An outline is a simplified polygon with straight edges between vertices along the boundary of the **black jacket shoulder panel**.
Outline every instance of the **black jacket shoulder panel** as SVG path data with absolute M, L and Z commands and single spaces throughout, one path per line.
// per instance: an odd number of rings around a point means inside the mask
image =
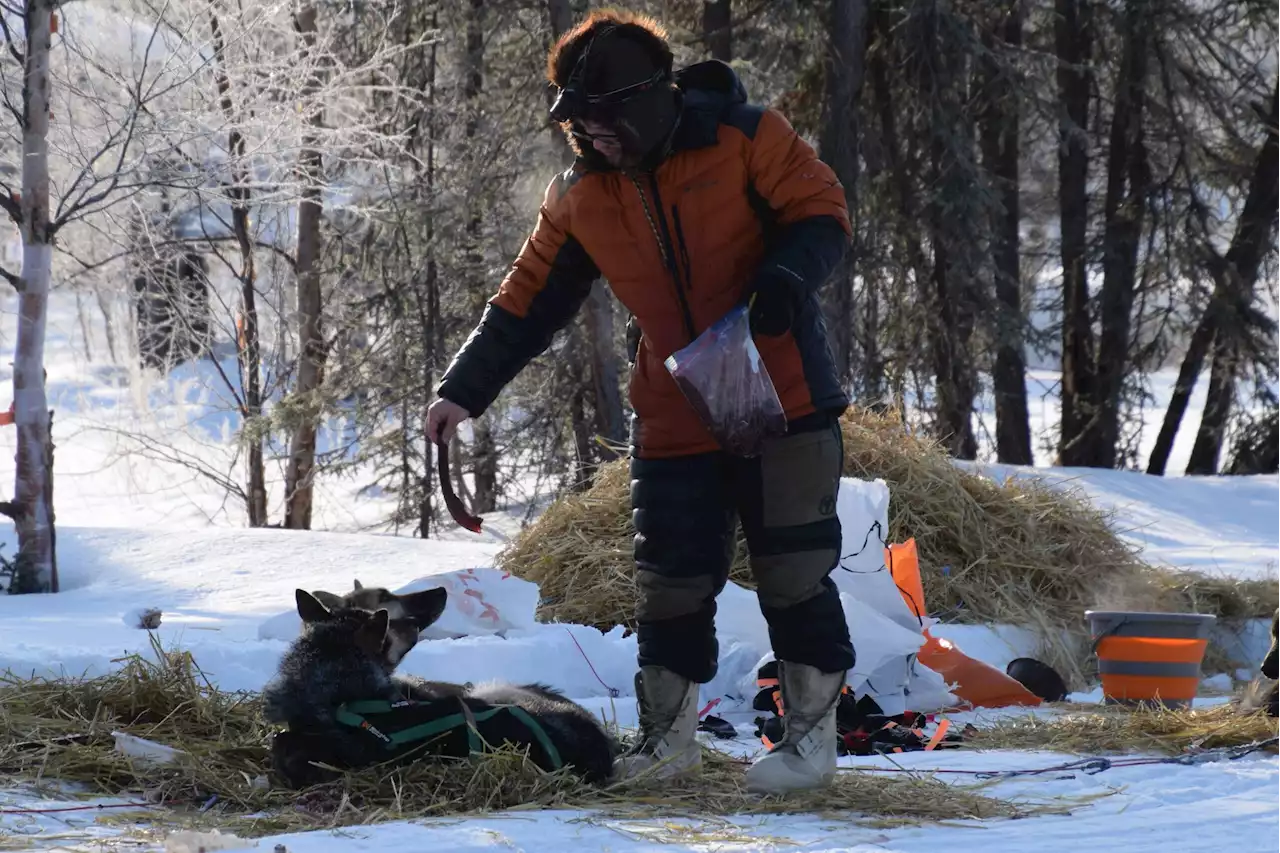
M 749 139 L 753 141 L 766 109 L 755 104 L 733 104 L 726 112 L 722 119 L 723 123 L 739 130 Z
M 736 108 L 747 105 L 747 92 L 740 78 L 730 65 L 719 60 L 708 60 L 684 68 L 675 74 L 675 81 L 683 96 L 680 125 L 676 132 L 672 147 L 676 150 L 702 148 L 716 144 L 718 137 L 718 127 Z

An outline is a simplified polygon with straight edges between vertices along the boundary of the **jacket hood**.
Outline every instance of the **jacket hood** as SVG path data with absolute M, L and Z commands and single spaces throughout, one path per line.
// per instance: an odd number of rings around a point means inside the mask
M 674 75 L 675 83 L 685 94 L 685 109 L 714 112 L 717 116 L 731 105 L 747 103 L 747 92 L 740 78 L 731 66 L 721 60 L 706 60 L 679 70 Z
M 717 140 L 717 129 L 722 117 L 730 108 L 747 102 L 747 92 L 740 78 L 730 65 L 720 60 L 706 60 L 677 71 L 674 76 L 676 85 L 683 97 L 680 121 L 676 129 L 671 146 L 672 151 L 700 148 L 714 145 Z

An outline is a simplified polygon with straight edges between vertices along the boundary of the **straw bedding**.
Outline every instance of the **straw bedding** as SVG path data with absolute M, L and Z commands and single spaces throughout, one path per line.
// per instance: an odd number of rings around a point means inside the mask
M 1000 483 L 959 468 L 938 444 L 907 429 L 899 416 L 851 410 L 842 418 L 846 476 L 885 480 L 890 491 L 888 542 L 916 539 L 929 614 L 954 621 L 1018 624 L 1037 630 L 1046 645 L 1041 654 L 1078 687 L 1085 679 L 1076 662 L 1082 659 L 1085 608 L 1113 608 L 1214 613 L 1222 618 L 1269 617 L 1280 594 L 1276 581 L 1232 581 L 1161 569 L 1143 563 L 1134 547 L 1119 537 L 1110 518 L 1077 492 L 1019 478 Z M 590 624 L 606 630 L 617 624 L 633 627 L 636 590 L 633 575 L 628 466 L 624 459 L 603 467 L 592 489 L 557 501 L 504 550 L 498 559 L 502 568 L 539 585 L 542 597 L 539 619 Z M 739 535 L 738 554 L 730 578 L 745 587 L 754 587 L 746 562 L 745 544 Z
M 1246 713 L 1227 703 L 1203 709 L 1127 708 L 1119 706 L 1063 706 L 1064 713 L 1052 716 L 1028 715 L 1005 719 L 968 737 L 969 745 L 978 749 L 1048 749 L 1080 755 L 1137 751 L 1178 755 L 1194 749 L 1212 749 L 1240 746 L 1277 737 L 1280 733 L 1276 719 L 1261 711 Z M 1278 752 L 1275 743 L 1263 748 L 1272 753 Z
M 349 775 L 339 782 L 297 793 L 276 786 L 271 778 L 266 727 L 257 695 L 223 693 L 210 685 L 187 654 L 167 654 L 157 648 L 156 662 L 135 655 L 111 675 L 87 680 L 0 680 L 0 776 L 84 783 L 96 794 L 120 795 L 168 806 L 161 816 L 171 825 L 215 826 L 254 836 L 315 827 L 360 824 L 400 818 L 462 814 L 509 808 L 584 807 L 612 816 L 674 815 L 705 816 L 775 812 L 846 812 L 851 818 L 883 824 L 975 818 L 1012 818 L 1066 809 L 1061 803 L 1017 804 L 930 779 L 910 778 L 885 779 L 855 772 L 842 773 L 832 789 L 782 798 L 751 795 L 743 789 L 744 763 L 708 749 L 703 775 L 695 781 L 680 784 L 639 782 L 602 789 L 585 786 L 566 773 L 545 774 L 513 749 L 470 762 L 425 762 L 384 775 L 379 770 Z M 125 732 L 182 751 L 176 762 L 160 764 L 114 752 L 113 731 Z

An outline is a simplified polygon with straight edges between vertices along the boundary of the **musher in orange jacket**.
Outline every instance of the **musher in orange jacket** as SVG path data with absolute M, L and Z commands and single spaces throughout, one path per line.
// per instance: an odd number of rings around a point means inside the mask
M 530 236 L 479 323 L 448 369 L 428 416 L 429 435 L 448 442 L 460 421 L 483 414 L 504 387 L 572 320 L 597 278 L 604 277 L 641 330 L 631 381 L 633 510 L 638 587 L 638 700 L 642 738 L 616 768 L 624 777 L 661 763 L 660 773 L 697 770 L 698 688 L 717 672 L 715 604 L 735 555 L 737 522 L 743 526 L 761 606 L 779 668 L 787 734 L 748 771 L 750 789 L 775 793 L 829 784 L 836 764 L 835 706 L 855 659 L 840 599 L 829 575 L 839 561 L 842 531 L 835 510 L 843 453 L 838 417 L 849 406 L 828 346 L 818 292 L 847 248 L 851 233 L 843 186 L 779 112 L 750 104 L 734 70 L 719 61 L 702 62 L 672 73 L 672 55 L 662 28 L 645 16 L 595 11 L 560 39 L 548 57 L 548 78 L 560 90 L 551 117 L 562 123 L 578 156 L 573 167 L 550 182 Z M 753 294 L 750 327 L 788 418 L 788 433 L 770 440 L 757 458 L 737 458 L 720 449 L 664 367 L 664 360 Z

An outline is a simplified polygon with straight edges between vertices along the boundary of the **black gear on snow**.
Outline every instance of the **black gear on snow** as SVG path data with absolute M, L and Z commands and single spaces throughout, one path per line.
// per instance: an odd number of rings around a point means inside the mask
M 924 750 L 931 739 L 923 732 L 928 720 L 924 714 L 908 711 L 898 715 L 885 715 L 879 705 L 869 695 L 857 699 L 846 686 L 837 704 L 837 754 L 863 756 Z M 770 661 L 758 669 L 757 682 L 760 689 L 753 700 L 753 709 L 769 714 L 755 719 L 757 736 L 768 746 L 778 743 L 784 735 L 785 707 L 779 707 L 780 693 L 776 661 Z M 938 749 L 960 747 L 966 736 L 977 730 L 967 724 L 962 731 L 946 733 L 933 748 Z
M 1064 680 L 1058 672 L 1049 665 L 1033 658 L 1024 657 L 1011 660 L 1006 669 L 1006 674 L 1017 681 L 1042 700 L 1048 702 L 1058 702 L 1065 701 L 1067 697 L 1067 690 Z

